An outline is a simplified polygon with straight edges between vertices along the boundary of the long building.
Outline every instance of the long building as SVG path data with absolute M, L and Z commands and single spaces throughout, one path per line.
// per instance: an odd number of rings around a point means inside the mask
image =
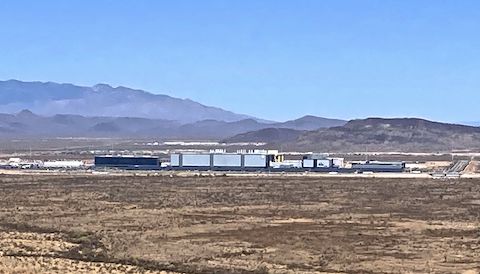
M 131 169 L 160 169 L 160 162 L 158 157 L 144 156 L 95 156 L 94 164 L 96 168 L 108 168 Z
M 284 172 L 313 171 L 311 172 L 340 172 L 344 173 L 359 172 L 403 172 L 405 169 L 405 163 L 401 162 L 380 162 L 376 161 L 358 162 L 353 163 L 347 169 L 344 165 L 344 159 L 340 158 L 327 158 L 325 154 L 314 154 L 304 155 L 303 160 L 289 161 L 284 161 L 282 154 L 266 154 L 262 151 L 261 153 L 255 151 L 255 153 L 242 151 L 239 153 L 227 153 L 223 151 L 212 151 L 209 153 L 199 153 L 195 152 L 175 153 L 170 155 L 170 165 L 166 165 L 162 166 L 158 157 L 146 156 L 95 156 L 95 168 L 102 168 L 134 169 L 151 170 L 158 170 L 163 169 L 168 170 L 231 171 L 261 171 Z
M 367 162 L 352 163 L 352 165 L 351 169 L 355 171 L 362 172 L 403 172 L 405 169 L 405 163 L 403 162 L 390 162 L 370 161 L 365 161 Z
M 274 159 L 274 155 L 260 154 L 229 153 L 207 153 L 203 154 L 191 153 L 179 153 L 175 154 L 171 154 L 170 160 L 172 169 L 184 169 L 207 170 L 237 170 L 260 169 L 270 168 L 270 162 Z

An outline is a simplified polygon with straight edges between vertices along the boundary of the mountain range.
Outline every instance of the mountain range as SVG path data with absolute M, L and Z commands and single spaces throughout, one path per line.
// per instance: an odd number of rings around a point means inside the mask
M 300 130 L 310 130 L 346 124 L 344 120 L 322 118 L 313 116 L 308 116 L 282 123 L 268 121 L 246 115 L 238 114 L 215 107 L 206 106 L 188 99 L 180 99 L 165 95 L 154 94 L 141 90 L 132 89 L 124 87 L 114 87 L 104 84 L 99 84 L 92 87 L 87 87 L 49 82 L 24 82 L 16 80 L 0 81 L 0 113 L 6 113 L 0 115 L 0 137 L 70 136 L 141 137 L 175 138 L 184 139 L 218 139 L 230 137 L 241 133 L 258 130 L 270 127 Z
M 86 87 L 69 84 L 61 84 L 50 82 L 24 82 L 16 80 L 0 81 L 0 113 L 16 113 L 22 110 L 27 109 L 37 114 L 49 116 L 60 114 L 70 114 L 88 116 L 122 117 L 126 116 L 153 119 L 172 120 L 182 123 L 188 123 L 210 119 L 229 122 L 252 118 L 250 116 L 238 114 L 218 108 L 203 105 L 188 99 L 180 99 L 165 95 L 154 94 L 141 90 L 132 89 L 124 87 L 114 87 L 104 84 L 99 84 L 92 87 Z
M 413 118 L 396 118 L 390 119 L 376 118 L 360 119 L 348 121 L 310 116 L 284 122 L 274 122 L 213 107 L 203 105 L 188 99 L 180 99 L 165 95 L 153 94 L 145 91 L 121 87 L 113 87 L 103 84 L 88 87 L 48 82 L 25 82 L 14 80 L 0 81 L 0 138 L 75 137 L 136 137 L 191 140 L 222 140 L 226 142 L 263 142 L 289 150 L 312 151 L 421 151 L 480 150 L 480 127 L 442 123 Z
M 0 114 L 0 138 L 59 137 L 125 137 L 160 138 L 166 139 L 171 138 L 189 140 L 217 140 L 230 137 L 238 134 L 273 127 L 284 128 L 289 126 L 293 130 L 305 130 L 313 128 L 319 129 L 330 123 L 345 124 L 340 120 L 331 120 L 323 118 L 308 117 L 281 123 L 263 123 L 253 119 L 247 119 L 231 122 L 212 120 L 206 120 L 185 124 L 178 121 L 129 117 L 90 117 L 68 114 L 58 114 L 51 116 L 44 116 L 35 114 L 29 110 L 23 110 L 15 114 Z

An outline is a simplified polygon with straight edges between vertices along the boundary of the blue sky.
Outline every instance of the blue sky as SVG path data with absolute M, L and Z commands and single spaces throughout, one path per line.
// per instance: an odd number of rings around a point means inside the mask
M 284 120 L 308 114 L 347 119 L 373 116 L 390 117 L 420 117 L 451 122 L 480 121 L 480 1 L 396 0 L 292 0 L 192 1 L 180 0 L 161 1 L 149 0 L 98 0 L 44 1 L 1 0 L 0 5 L 0 80 L 10 79 L 67 82 L 82 85 L 101 83 L 127 86 L 194 100 L 238 112 L 275 120 Z

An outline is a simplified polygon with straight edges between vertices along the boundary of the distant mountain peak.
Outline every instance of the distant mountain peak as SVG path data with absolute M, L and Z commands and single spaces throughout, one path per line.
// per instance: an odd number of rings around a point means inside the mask
M 322 118 L 317 116 L 311 115 L 306 115 L 302 117 L 295 120 L 306 120 L 315 119 Z
M 92 87 L 92 90 L 96 92 L 100 92 L 105 90 L 109 90 L 113 89 L 113 87 L 107 84 L 101 83 L 99 83 Z
M 27 109 L 24 109 L 22 110 L 15 115 L 18 117 L 28 118 L 30 117 L 34 117 L 38 116 L 36 115 L 31 111 Z
M 299 130 L 314 130 L 322 128 L 328 128 L 338 126 L 343 126 L 348 122 L 343 120 L 319 117 L 311 115 L 307 115 L 300 118 L 293 120 L 287 121 L 283 123 L 279 123 L 275 125 L 275 127 L 282 128 L 291 128 Z

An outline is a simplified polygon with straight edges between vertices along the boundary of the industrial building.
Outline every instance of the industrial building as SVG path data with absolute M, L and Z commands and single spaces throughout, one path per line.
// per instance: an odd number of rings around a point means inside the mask
M 401 162 L 379 162 L 375 161 L 359 162 L 355 162 L 346 168 L 344 158 L 331 158 L 326 154 L 316 154 L 312 153 L 304 155 L 300 160 L 285 160 L 285 157 L 277 151 L 265 150 L 240 150 L 234 153 L 228 153 L 224 150 L 212 150 L 209 152 L 181 152 L 170 154 L 170 163 L 166 162 L 162 164 L 158 157 L 148 156 L 95 156 L 95 168 L 141 169 L 144 170 L 186 170 L 209 171 L 260 171 L 283 172 L 297 172 L 301 171 L 350 173 L 357 172 L 403 172 L 405 169 L 405 163 Z
M 171 154 L 170 161 L 172 169 L 180 169 L 211 170 L 233 170 L 265 169 L 270 167 L 270 162 L 275 160 L 275 156 L 267 154 L 255 154 L 233 153 L 206 153 L 202 154 L 194 153 L 179 153 L 175 154 Z
M 389 162 L 371 161 L 368 161 L 364 162 L 360 162 L 352 163 L 352 165 L 351 169 L 357 172 L 403 172 L 405 169 L 405 163 L 403 162 Z
M 273 171 L 289 171 L 293 172 L 302 170 L 309 171 L 327 172 L 332 171 L 339 171 L 339 169 L 344 168 L 344 158 L 327 158 L 328 154 L 309 154 L 303 157 L 303 160 L 285 160 L 285 157 L 276 150 L 239 150 L 235 153 L 227 153 L 223 150 L 211 150 L 210 153 L 202 153 L 188 152 L 171 154 L 170 159 L 170 168 L 174 170 L 207 170 L 230 171 L 239 171 L 243 170 L 258 171 L 266 170 Z M 345 168 L 343 171 L 348 172 Z
M 283 155 L 267 153 L 279 153 L 275 151 L 253 151 L 241 150 L 236 153 L 227 153 L 223 151 L 212 151 L 209 153 L 196 153 L 192 152 L 171 154 L 171 164 L 170 168 L 174 170 L 202 170 L 235 171 L 279 171 L 292 172 L 301 171 L 326 172 L 403 172 L 405 168 L 405 163 L 401 162 L 381 162 L 373 161 L 352 163 L 351 168 L 345 168 L 344 158 L 329 158 L 327 154 L 308 154 L 303 156 L 303 160 L 295 161 L 285 161 Z
M 333 167 L 333 160 L 329 159 L 305 159 L 304 158 L 302 167 L 304 168 L 311 169 L 324 168 L 328 169 Z
M 334 159 L 332 158 L 327 158 L 328 154 L 310 154 L 304 156 L 302 162 L 302 167 L 306 169 L 331 169 L 338 168 L 341 166 L 335 166 L 334 163 Z
M 94 164 L 96 168 L 110 168 L 131 169 L 160 169 L 160 162 L 158 157 L 146 156 L 95 156 Z

